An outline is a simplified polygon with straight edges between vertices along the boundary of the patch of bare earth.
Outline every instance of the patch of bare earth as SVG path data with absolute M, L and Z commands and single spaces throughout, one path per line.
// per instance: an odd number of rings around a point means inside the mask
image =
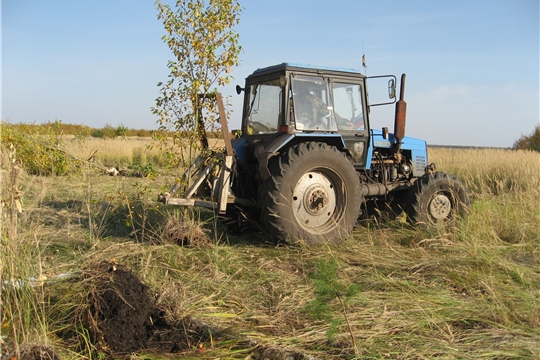
M 251 359 L 314 359 L 306 355 L 277 348 L 259 346 L 256 342 L 231 335 L 220 335 L 221 332 L 195 319 L 187 317 L 177 320 L 168 317 L 165 310 L 156 305 L 157 297 L 136 275 L 122 265 L 109 261 L 101 261 L 83 274 L 92 286 L 89 292 L 86 319 L 93 343 L 97 352 L 113 357 L 144 351 L 163 354 L 170 353 L 190 353 L 206 351 L 205 344 L 221 340 L 234 339 L 235 346 L 251 349 Z

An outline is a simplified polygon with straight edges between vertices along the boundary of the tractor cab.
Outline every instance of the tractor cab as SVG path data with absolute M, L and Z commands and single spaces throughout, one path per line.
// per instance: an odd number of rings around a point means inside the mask
M 356 167 L 365 167 L 369 138 L 369 127 L 365 78 L 358 70 L 346 69 L 324 68 L 284 63 L 257 70 L 247 78 L 245 88 L 236 87 L 239 94 L 244 89 L 244 105 L 242 121 L 242 135 L 247 145 L 256 156 L 270 151 L 274 153 L 284 146 L 292 146 L 299 142 L 308 141 L 308 137 L 316 141 L 322 141 L 349 153 Z

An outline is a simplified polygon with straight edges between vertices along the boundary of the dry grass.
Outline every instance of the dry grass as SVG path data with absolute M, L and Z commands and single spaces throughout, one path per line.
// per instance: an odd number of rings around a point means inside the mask
M 213 237 L 213 213 L 200 212 L 186 219 L 177 211 L 160 207 L 153 201 L 169 178 L 143 179 L 113 178 L 86 173 L 84 177 L 41 178 L 23 175 L 20 190 L 24 192 L 23 213 L 19 215 L 17 239 L 2 239 L 2 261 L 4 268 L 1 279 L 48 276 L 80 270 L 88 264 L 110 259 L 131 269 L 159 295 L 158 303 L 175 319 L 191 316 L 223 331 L 229 338 L 214 339 L 205 344 L 207 352 L 186 354 L 194 358 L 244 359 L 248 355 L 238 349 L 241 339 L 248 337 L 262 345 L 277 346 L 313 355 L 321 359 L 386 358 L 404 359 L 459 358 L 538 358 L 540 337 L 540 181 L 539 154 L 497 150 L 466 150 L 430 149 L 431 161 L 438 163 L 438 169 L 456 174 L 471 190 L 473 199 L 471 215 L 453 229 L 443 232 L 419 231 L 398 221 L 382 224 L 375 222 L 362 223 L 343 244 L 314 247 L 276 247 L 255 230 L 238 237 L 227 235 L 220 226 Z M 14 339 L 24 346 L 37 343 L 52 346 L 68 360 L 93 357 L 91 344 L 76 348 L 62 340 L 63 324 L 50 322 L 51 300 L 34 291 L 23 309 L 4 305 L 2 318 L 4 342 L 12 347 Z M 330 260 L 338 265 L 332 284 L 338 284 L 344 304 L 336 297 L 328 301 L 329 314 L 313 306 L 323 285 L 312 280 Z M 168 243 L 196 235 L 213 239 L 211 246 L 182 247 Z M 34 325 L 6 321 L 11 313 L 22 319 L 29 314 L 42 321 Z M 49 281 L 46 287 L 50 293 L 65 291 L 65 283 Z M 166 359 L 166 354 L 132 354 L 133 359 Z M 13 290 L 9 298 L 2 294 L 4 304 L 15 296 Z M 144 237 L 140 237 L 143 225 L 147 228 Z M 24 332 L 32 336 L 12 336 Z
M 70 154 L 81 159 L 88 159 L 93 155 L 96 162 L 100 165 L 108 167 L 112 167 L 117 165 L 125 167 L 129 164 L 138 163 L 142 165 L 149 163 L 153 163 L 157 165 L 164 165 L 166 160 L 164 154 L 157 149 L 150 150 L 148 147 L 152 144 L 152 138 L 140 138 L 136 137 L 109 139 L 89 138 L 83 139 L 72 137 L 65 137 L 66 145 L 65 150 Z
M 464 149 L 430 148 L 429 153 L 430 161 L 435 162 L 440 170 L 453 174 L 466 184 L 469 192 L 473 197 L 486 194 L 496 194 L 512 192 L 523 193 L 538 191 L 540 187 L 540 153 L 532 151 L 497 149 Z
M 136 164 L 145 165 L 150 163 L 157 167 L 161 167 L 167 165 L 167 160 L 165 152 L 160 149 L 158 144 L 150 138 L 138 137 L 118 137 L 114 139 L 86 138 L 82 138 L 70 136 L 65 136 L 66 145 L 65 150 L 70 154 L 80 159 L 87 159 L 93 155 L 96 162 L 100 165 L 108 167 L 112 167 L 117 165 L 124 168 L 131 164 Z M 213 148 L 220 148 L 224 147 L 222 139 L 209 139 L 210 146 Z

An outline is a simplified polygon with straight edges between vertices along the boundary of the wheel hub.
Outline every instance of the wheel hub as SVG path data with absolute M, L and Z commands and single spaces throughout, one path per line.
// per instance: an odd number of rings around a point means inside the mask
M 316 185 L 314 189 L 310 189 L 306 191 L 305 198 L 306 210 L 311 213 L 315 214 L 322 210 L 327 205 L 329 201 L 328 196 L 323 188 Z
M 434 195 L 431 200 L 429 204 L 429 213 L 431 217 L 437 221 L 441 221 L 449 218 L 452 209 L 452 205 L 450 199 L 444 194 L 440 193 Z
M 293 204 L 294 214 L 299 224 L 306 228 L 315 228 L 326 224 L 332 217 L 335 211 L 336 203 L 336 196 L 333 184 L 325 175 L 317 172 L 310 172 L 303 175 L 299 180 L 293 192 Z

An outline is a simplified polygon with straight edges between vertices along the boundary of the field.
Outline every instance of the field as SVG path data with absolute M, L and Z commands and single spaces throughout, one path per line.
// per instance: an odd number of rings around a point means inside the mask
M 152 177 L 108 177 L 91 165 L 66 176 L 33 176 L 19 169 L 7 153 L 2 164 L 2 230 L 1 265 L 2 295 L 1 355 L 10 357 L 18 350 L 24 359 L 160 359 L 183 358 L 212 359 L 456 359 L 539 359 L 540 353 L 540 153 L 487 149 L 429 149 L 430 161 L 437 163 L 437 169 L 456 175 L 468 187 L 472 202 L 470 216 L 451 229 L 423 231 L 409 226 L 401 218 L 385 221 L 379 217 L 361 221 L 351 236 L 338 245 L 311 247 L 303 245 L 274 246 L 254 223 L 243 235 L 228 234 L 212 212 L 162 207 L 155 200 L 160 192 L 167 190 L 177 174 L 162 168 L 162 153 L 145 149 L 147 140 L 131 138 L 111 140 L 76 140 L 67 143 L 66 152 L 85 159 L 98 147 L 94 162 L 101 167 L 153 166 Z
M 87 159 L 88 156 L 95 153 L 95 161 L 100 165 L 107 167 L 119 166 L 125 168 L 129 165 L 137 164 L 142 165 L 152 164 L 152 166 L 163 167 L 166 163 L 166 159 L 165 152 L 160 150 L 157 143 L 152 141 L 150 137 L 134 137 L 124 138 L 118 137 L 114 139 L 105 139 L 87 138 L 82 141 L 74 137 L 67 137 L 65 141 L 65 148 L 68 153 L 81 159 Z M 223 139 L 214 139 L 210 138 L 209 145 L 213 148 L 224 148 Z

